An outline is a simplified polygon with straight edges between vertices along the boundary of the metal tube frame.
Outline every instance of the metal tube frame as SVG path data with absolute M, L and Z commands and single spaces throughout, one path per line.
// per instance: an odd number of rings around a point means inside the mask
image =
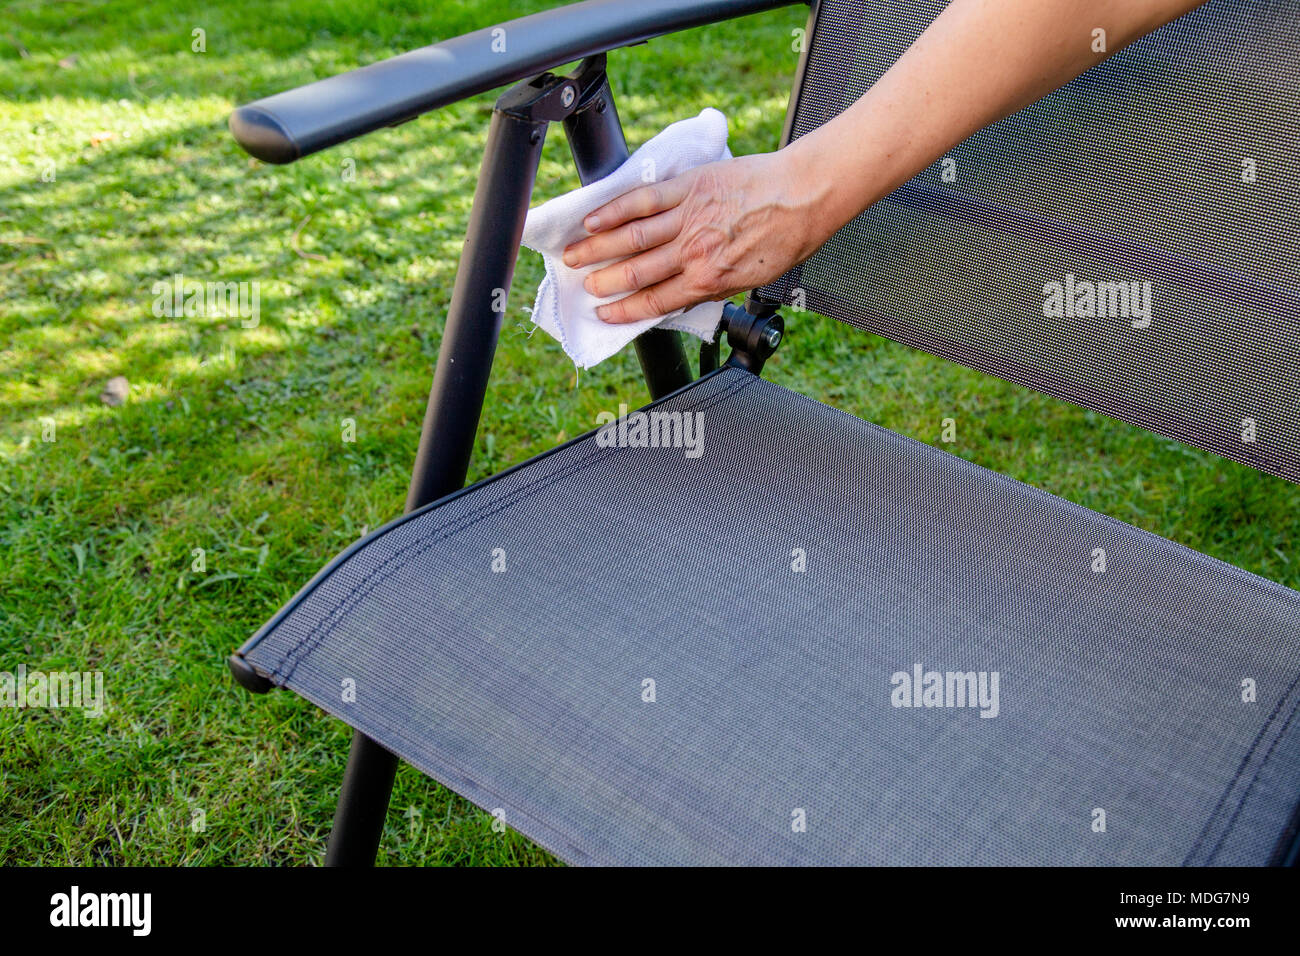
M 248 153 L 270 163 L 287 163 L 387 126 L 396 125 L 453 102 L 510 84 L 588 57 L 678 31 L 795 4 L 809 0 L 586 0 L 556 7 L 424 47 L 241 106 L 229 117 L 232 134 Z
M 581 181 L 584 185 L 606 177 L 628 159 L 629 153 L 608 80 L 604 72 L 605 54 L 585 60 L 575 77 L 589 75 L 592 79 L 588 92 L 573 113 L 564 119 L 564 126 L 571 153 Z M 651 328 L 636 338 L 633 343 L 652 400 L 656 400 L 688 384 L 695 377 L 678 331 Z
M 511 88 L 498 100 L 491 121 L 462 256 L 454 286 L 406 502 L 406 511 L 411 512 L 462 487 L 467 476 L 524 224 L 549 122 L 562 120 L 576 166 L 583 183 L 602 178 L 627 159 L 628 151 L 600 54 L 585 61 L 571 78 L 545 74 Z M 326 866 L 373 866 L 390 799 L 398 758 L 358 730 L 354 735 L 326 856 Z M 657 398 L 687 384 L 694 378 L 678 334 L 653 330 L 635 341 L 651 397 Z

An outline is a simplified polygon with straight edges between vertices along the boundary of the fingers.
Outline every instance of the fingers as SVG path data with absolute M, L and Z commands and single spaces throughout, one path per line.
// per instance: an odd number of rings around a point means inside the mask
M 634 220 L 607 231 L 601 231 L 566 248 L 563 257 L 565 264 L 572 268 L 623 258 L 669 242 L 677 236 L 680 230 L 682 213 L 680 207 L 675 207 L 669 211 L 646 218 Z
M 626 259 L 589 274 L 584 281 L 584 288 L 591 294 L 600 298 L 641 290 L 674 276 L 681 270 L 680 259 L 677 248 L 670 245 L 660 245 L 640 255 Z
M 678 309 L 696 304 L 696 300 L 689 291 L 688 282 L 684 275 L 678 274 L 666 280 L 612 303 L 599 307 L 596 314 L 601 320 L 613 324 L 623 324 L 663 316 Z
M 689 177 L 684 175 L 664 182 L 639 187 L 592 211 L 584 220 L 583 225 L 591 233 L 606 231 L 631 220 L 648 217 L 675 207 L 685 198 L 689 188 Z

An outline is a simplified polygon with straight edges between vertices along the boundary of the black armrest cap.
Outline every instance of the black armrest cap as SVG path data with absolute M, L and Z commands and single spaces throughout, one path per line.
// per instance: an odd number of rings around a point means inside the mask
M 229 129 L 241 147 L 251 155 L 268 163 L 279 164 L 291 163 L 301 156 L 299 146 L 287 130 L 272 114 L 256 106 L 251 105 L 238 108 L 230 116 Z

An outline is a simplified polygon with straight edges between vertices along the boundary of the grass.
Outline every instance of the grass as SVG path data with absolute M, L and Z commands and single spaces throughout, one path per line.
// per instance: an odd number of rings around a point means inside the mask
M 0 862 L 60 864 L 301 864 L 321 859 L 346 752 L 347 728 L 288 692 L 250 699 L 226 677 L 223 659 L 341 548 L 400 512 L 493 96 L 483 96 L 286 167 L 267 167 L 240 153 L 224 127 L 233 105 L 552 4 L 469 0 L 453 5 L 368 0 L 197 4 L 22 0 L 5 4 L 0 50 L 0 284 L 0 670 L 104 670 L 111 711 L 97 722 L 70 711 L 0 709 Z M 768 377 L 903 433 L 934 443 L 945 417 L 959 423 L 955 453 L 1289 585 L 1299 586 L 1300 488 L 820 318 L 797 316 Z M 778 138 L 795 61 L 790 41 L 804 14 L 796 8 L 694 31 L 611 55 L 616 92 L 632 144 L 710 104 L 728 114 L 735 153 L 772 149 Z M 636 363 L 629 351 L 578 377 L 555 343 L 529 333 L 528 307 L 542 268 L 529 252 L 519 264 L 471 478 L 478 479 L 593 427 L 597 411 L 644 399 Z M 391 864 L 547 864 L 555 861 L 519 834 L 493 834 L 490 817 L 406 766 L 400 770 L 379 862 Z M 261 324 L 253 330 L 224 319 L 154 317 L 152 285 L 178 272 L 190 278 L 261 282 Z M 536 198 L 552 197 L 577 185 L 558 133 L 547 143 Z M 119 408 L 99 401 L 106 381 L 121 374 L 130 381 L 130 399 Z M 342 420 L 356 421 L 356 443 L 340 441 Z M 206 53 L 191 51 L 195 28 L 205 30 Z

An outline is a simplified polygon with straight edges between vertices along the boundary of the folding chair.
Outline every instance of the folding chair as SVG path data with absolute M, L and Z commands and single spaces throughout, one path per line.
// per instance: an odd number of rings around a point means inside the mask
M 241 107 L 230 119 L 233 134 L 251 155 L 280 164 L 516 80 L 495 106 L 404 515 L 342 552 L 230 659 L 235 678 L 254 692 L 287 686 L 356 729 L 327 857 L 331 865 L 373 862 L 398 759 L 407 761 L 569 862 L 603 864 L 1271 864 L 1295 862 L 1300 785 L 1300 593 L 830 408 L 759 377 L 782 332 L 781 305 L 803 307 L 1294 481 L 1300 481 L 1300 250 L 1294 166 L 1300 6 L 1278 0 L 1216 0 L 1134 44 L 1052 95 L 979 133 L 837 233 L 813 258 L 723 315 L 730 355 L 720 368 L 707 348 L 696 379 L 676 333 L 650 332 L 635 341 L 656 412 L 703 415 L 705 452 L 611 446 L 595 431 L 463 489 L 501 321 L 492 291 L 509 287 L 547 124 L 562 121 L 582 181 L 603 177 L 628 156 L 606 72 L 605 52 L 662 34 L 784 5 L 785 0 L 588 0 L 466 35 Z M 782 140 L 801 136 L 836 114 L 876 81 L 943 7 L 941 0 L 823 0 L 813 6 Z M 1152 290 L 1150 322 L 1079 303 L 1125 294 L 1121 282 Z M 544 71 L 582 59 L 571 78 Z

